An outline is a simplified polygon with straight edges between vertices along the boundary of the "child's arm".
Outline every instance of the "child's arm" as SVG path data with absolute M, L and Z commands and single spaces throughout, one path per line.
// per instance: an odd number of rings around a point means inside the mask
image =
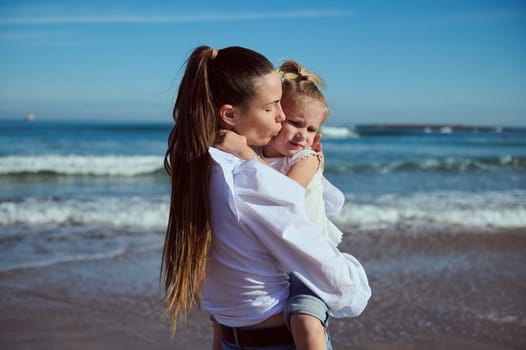
M 306 188 L 311 181 L 315 174 L 318 170 L 320 166 L 320 161 L 319 157 L 313 155 L 306 157 L 295 162 L 291 167 L 286 175 L 301 185 Z
M 322 145 L 320 142 L 322 134 L 318 133 L 315 137 L 313 142 L 310 148 L 321 155 L 317 157 L 313 156 L 298 160 L 297 162 L 293 164 L 286 175 L 297 182 L 305 188 L 306 188 L 311 181 L 314 175 L 320 167 L 323 169 L 323 164 L 322 160 L 323 155 L 322 150 Z
M 232 131 L 226 130 L 220 130 L 220 137 L 216 141 L 214 146 L 226 152 L 234 155 L 243 160 L 248 160 L 252 158 L 256 155 L 255 151 L 248 146 L 247 143 L 246 137 L 238 134 Z

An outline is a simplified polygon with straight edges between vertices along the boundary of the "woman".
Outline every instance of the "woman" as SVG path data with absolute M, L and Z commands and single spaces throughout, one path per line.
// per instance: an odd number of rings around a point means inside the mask
M 221 326 L 222 349 L 237 349 L 241 347 L 294 349 L 292 336 L 284 324 L 282 311 L 289 294 L 289 277 L 292 273 L 327 303 L 333 316 L 356 316 L 364 310 L 370 295 L 365 272 L 357 260 L 348 258 L 322 237 L 305 212 L 304 190 L 299 184 L 252 158 L 247 161 L 213 147 L 220 139 L 221 129 L 231 130 L 246 137 L 248 145 L 263 146 L 278 134 L 285 117 L 280 107 L 281 83 L 278 73 L 264 56 L 245 48 L 233 47 L 217 50 L 203 46 L 194 50 L 188 60 L 174 108 L 175 125 L 170 135 L 165 166 L 171 177 L 172 188 L 170 213 L 163 253 L 163 272 L 167 303 L 166 312 L 172 315 L 172 324 L 174 331 L 177 317 L 182 311 L 187 317 L 193 303 L 210 313 Z

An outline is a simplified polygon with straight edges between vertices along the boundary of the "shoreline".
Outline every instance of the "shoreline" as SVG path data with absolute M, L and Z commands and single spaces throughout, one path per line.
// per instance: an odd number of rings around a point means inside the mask
M 526 347 L 526 304 L 523 300 L 526 289 L 526 228 L 488 233 L 437 233 L 414 235 L 379 231 L 363 233 L 345 234 L 341 249 L 354 255 L 363 263 L 370 279 L 373 296 L 363 315 L 352 319 L 331 319 L 330 330 L 335 349 L 360 349 L 385 350 L 434 348 L 445 349 L 513 349 Z M 168 320 L 162 320 L 162 295 L 159 280 L 160 251 L 149 251 L 115 258 L 66 263 L 22 270 L 0 272 L 0 302 L 3 310 L 0 316 L 0 344 L 1 348 L 32 349 L 163 349 L 198 350 L 211 348 L 212 331 L 207 315 L 194 310 L 187 325 L 181 320 L 175 335 L 171 338 Z

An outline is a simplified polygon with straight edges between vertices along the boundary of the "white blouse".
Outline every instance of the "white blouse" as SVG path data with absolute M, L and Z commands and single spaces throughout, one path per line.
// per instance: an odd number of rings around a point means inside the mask
M 352 256 L 341 252 L 321 234 L 320 229 L 310 221 L 305 210 L 303 187 L 280 173 L 262 164 L 255 158 L 245 161 L 215 148 L 210 148 L 209 152 L 215 163 L 212 170 L 210 188 L 213 240 L 202 295 L 202 307 L 204 311 L 211 313 L 219 323 L 233 327 L 247 326 L 260 322 L 274 314 L 282 311 L 289 292 L 288 274 L 293 273 L 327 303 L 333 317 L 350 317 L 359 315 L 365 308 L 371 293 L 366 274 L 361 264 Z

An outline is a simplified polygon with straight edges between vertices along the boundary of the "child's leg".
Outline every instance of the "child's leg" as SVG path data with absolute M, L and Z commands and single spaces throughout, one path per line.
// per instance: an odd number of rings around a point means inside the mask
M 324 325 L 315 317 L 310 315 L 294 313 L 290 315 L 290 327 L 296 347 L 297 349 L 306 350 L 326 350 L 327 348 Z
M 295 276 L 291 273 L 290 282 L 290 296 L 284 310 L 285 321 L 292 333 L 295 343 L 297 349 L 306 350 L 325 350 L 329 346 L 328 342 L 326 326 L 328 322 L 329 316 L 327 305 L 318 297 Z

